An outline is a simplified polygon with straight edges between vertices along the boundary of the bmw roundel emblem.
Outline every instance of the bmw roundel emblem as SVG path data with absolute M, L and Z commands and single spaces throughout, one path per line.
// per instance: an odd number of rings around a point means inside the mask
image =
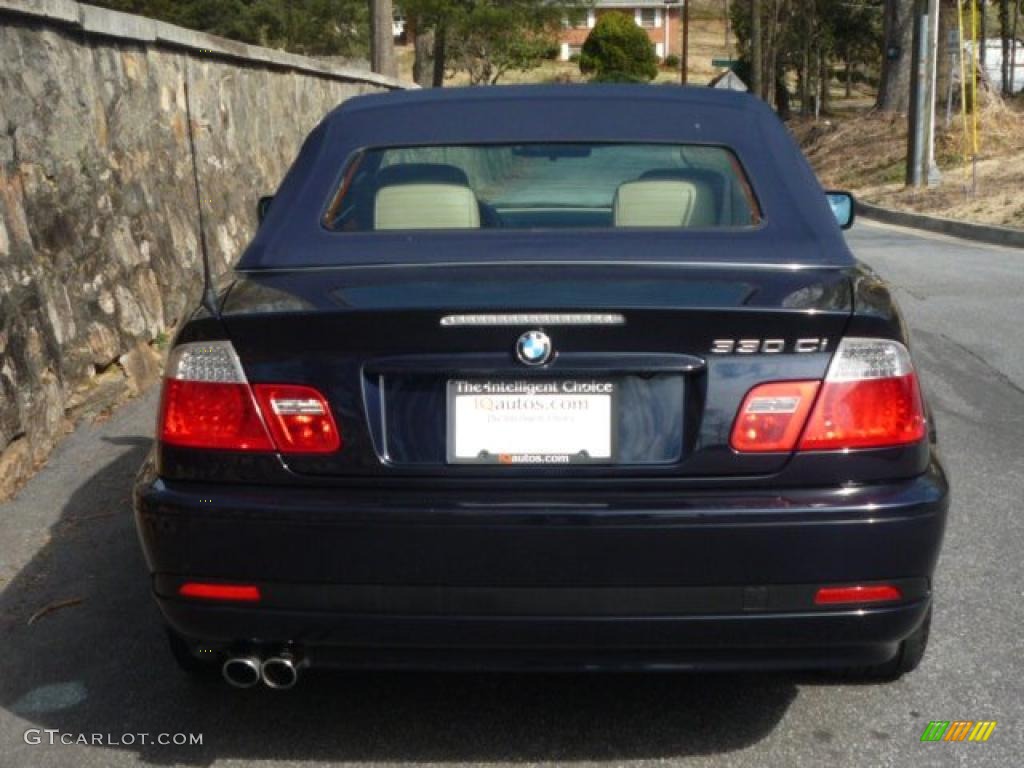
M 518 359 L 524 364 L 533 366 L 544 364 L 550 360 L 553 350 L 551 341 L 547 334 L 535 330 L 523 334 L 517 341 L 515 348 Z

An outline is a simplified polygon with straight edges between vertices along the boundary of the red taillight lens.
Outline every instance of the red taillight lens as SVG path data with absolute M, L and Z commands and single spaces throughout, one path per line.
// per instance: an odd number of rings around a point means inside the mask
M 340 434 L 326 401 L 318 391 L 308 386 L 294 385 L 261 384 L 251 389 L 232 345 L 226 341 L 179 344 L 171 353 L 168 362 L 159 426 L 160 440 L 166 444 L 194 448 L 291 453 L 325 453 L 339 450 L 341 443 Z
M 823 381 L 771 382 L 753 388 L 744 400 L 732 432 L 731 446 L 739 452 L 798 451 L 822 451 L 887 447 L 911 444 L 924 439 L 927 433 L 927 422 L 919 384 L 906 346 L 894 340 L 850 337 L 841 340 Z
M 917 377 L 912 372 L 900 377 L 871 379 L 862 381 L 826 382 L 798 448 L 805 451 L 884 447 L 908 444 L 920 441 L 926 435 L 926 422 Z
M 902 599 L 902 592 L 898 587 L 891 585 L 853 585 L 855 586 L 832 587 L 825 587 L 818 590 L 814 599 L 815 605 L 824 605 L 897 601 Z
M 744 400 L 732 432 L 731 443 L 734 450 L 742 452 L 772 452 L 793 450 L 814 400 L 821 382 L 815 381 L 795 381 L 791 382 L 773 382 L 760 385 L 751 390 Z
M 178 446 L 243 451 L 273 451 L 274 447 L 260 417 L 247 384 L 167 379 L 165 383 L 162 406 L 160 438 L 164 443 Z
M 310 387 L 297 385 L 255 384 L 254 392 L 278 449 L 283 453 L 330 453 L 338 450 L 341 445 L 341 438 L 326 401 L 318 391 Z
M 258 587 L 254 585 L 247 585 L 195 582 L 186 582 L 177 590 L 180 596 L 196 599 L 200 599 L 245 602 L 258 602 L 261 598 L 261 593 Z

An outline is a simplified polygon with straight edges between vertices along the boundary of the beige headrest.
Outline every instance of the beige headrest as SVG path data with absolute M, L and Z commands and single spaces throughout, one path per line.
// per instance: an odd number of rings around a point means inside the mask
M 639 180 L 623 183 L 617 190 L 613 206 L 614 224 L 618 227 L 692 227 L 715 226 L 716 218 L 713 193 L 709 185 L 697 180 Z
M 462 185 L 438 183 L 416 183 L 386 186 L 377 191 L 375 201 L 375 230 L 415 229 L 478 228 L 480 224 L 480 215 L 478 202 L 471 188 Z

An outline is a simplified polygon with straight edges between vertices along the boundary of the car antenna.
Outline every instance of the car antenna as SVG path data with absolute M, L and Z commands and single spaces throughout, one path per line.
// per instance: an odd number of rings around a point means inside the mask
M 193 123 L 191 108 L 189 56 L 184 56 L 185 68 L 184 89 L 187 129 L 198 215 L 199 244 L 202 258 L 203 270 L 203 277 L 202 304 L 214 317 L 219 316 L 216 292 L 213 282 L 209 252 L 206 236 L 206 231 L 203 200 L 201 190 Z

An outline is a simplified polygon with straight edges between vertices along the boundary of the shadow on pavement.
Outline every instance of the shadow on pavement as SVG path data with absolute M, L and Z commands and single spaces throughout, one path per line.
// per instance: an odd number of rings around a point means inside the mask
M 729 752 L 755 744 L 773 730 L 796 695 L 796 679 L 787 676 L 681 675 L 535 675 L 310 673 L 292 691 L 236 691 L 223 684 L 194 683 L 177 669 L 167 649 L 157 609 L 148 595 L 146 571 L 129 510 L 132 479 L 150 444 L 148 438 L 116 438 L 131 449 L 83 482 L 73 493 L 47 543 L 0 594 L 4 658 L 0 686 L 0 705 L 36 727 L 74 734 L 203 733 L 202 746 L 98 746 L 93 749 L 125 751 L 151 763 L 205 765 L 217 759 L 339 761 L 506 761 L 515 762 L 658 758 Z M 72 597 L 83 602 L 52 612 L 28 626 L 27 619 L 41 606 Z M 107 754 L 102 763 L 120 762 L 128 756 Z

